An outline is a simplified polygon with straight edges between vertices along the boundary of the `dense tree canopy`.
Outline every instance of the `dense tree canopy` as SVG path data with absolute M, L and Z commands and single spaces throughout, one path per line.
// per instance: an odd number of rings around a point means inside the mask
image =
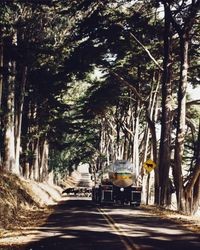
M 137 166 L 137 172 L 143 182 L 144 190 L 147 176 L 143 168 L 143 163 L 149 158 L 155 161 L 157 166 L 154 172 L 154 187 L 155 203 L 164 206 L 170 204 L 170 187 L 174 186 L 176 190 L 178 210 L 193 214 L 197 210 L 200 194 L 199 188 L 200 184 L 199 100 L 189 100 L 188 83 L 195 87 L 199 85 L 199 67 L 198 63 L 199 51 L 199 0 L 187 1 L 168 1 L 118 0 L 106 1 L 78 0 L 70 1 L 64 0 L 8 1 L 0 2 L 0 107 L 1 125 L 0 136 L 1 140 L 0 151 L 1 171 L 7 171 L 40 181 L 48 179 L 48 172 L 53 171 L 56 177 L 70 172 L 82 162 L 89 162 L 91 171 L 95 173 L 117 159 L 129 159 Z

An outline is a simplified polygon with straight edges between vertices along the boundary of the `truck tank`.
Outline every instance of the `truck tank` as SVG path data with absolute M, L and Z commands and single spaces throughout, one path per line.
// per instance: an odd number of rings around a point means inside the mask
M 98 185 L 93 187 L 92 200 L 100 204 L 106 203 L 119 204 L 117 203 L 124 204 L 128 204 L 132 205 L 139 206 L 141 201 L 141 193 L 142 187 L 137 184 L 136 177 L 137 177 L 136 173 L 136 169 L 129 161 L 123 160 L 118 160 L 105 169 L 99 176 L 98 181 Z
M 128 187 L 136 183 L 136 171 L 133 165 L 129 161 L 123 160 L 120 161 L 118 160 L 109 167 L 108 174 L 109 178 L 113 185 L 123 188 Z

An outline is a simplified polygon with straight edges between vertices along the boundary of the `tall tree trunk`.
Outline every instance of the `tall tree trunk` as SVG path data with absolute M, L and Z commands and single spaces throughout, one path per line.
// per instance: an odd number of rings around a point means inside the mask
M 166 204 L 169 178 L 169 171 L 171 159 L 171 139 L 172 117 L 172 94 L 171 71 L 171 26 L 168 12 L 165 5 L 165 21 L 164 44 L 164 56 L 163 69 L 162 96 L 162 107 L 161 130 L 160 148 L 159 159 L 159 196 L 160 194 L 159 201 L 160 205 L 163 206 Z
M 188 48 L 189 44 L 188 39 L 188 34 L 184 34 L 180 39 L 180 49 L 181 59 L 180 78 L 178 96 L 178 114 L 177 129 L 175 147 L 174 171 L 173 171 L 175 183 L 177 200 L 178 210 L 184 212 L 185 204 L 183 185 L 182 172 L 182 160 L 184 149 L 185 132 L 186 118 L 186 92 L 187 88 L 188 60 Z
M 134 131 L 133 148 L 133 163 L 135 167 L 136 173 L 136 177 L 138 177 L 140 172 L 139 159 L 139 102 L 138 104 L 135 111 L 135 118 L 134 125 L 135 123 Z
M 157 119 L 157 100 L 160 84 L 160 73 L 158 72 L 159 73 L 154 73 L 152 76 L 152 86 L 151 93 L 149 98 L 149 102 L 148 107 L 146 104 L 146 116 L 147 126 L 144 133 L 144 148 L 143 152 L 144 152 L 142 160 L 142 165 L 145 161 L 146 163 L 147 158 L 152 159 L 157 165 L 157 139 L 156 135 L 155 122 Z M 143 190 L 143 200 L 146 204 L 148 203 L 150 174 L 146 175 L 145 174 L 145 170 L 142 166 L 141 173 L 143 184 L 144 189 Z M 158 178 L 157 171 L 158 170 L 154 169 L 154 179 L 155 187 L 154 185 L 155 201 L 156 199 L 156 194 L 158 197 Z M 150 136 L 151 134 L 151 138 L 150 140 Z
M 182 160 L 184 149 L 185 132 L 186 116 L 186 92 L 188 81 L 187 83 L 188 67 L 188 53 L 189 43 L 192 38 L 190 35 L 193 26 L 197 17 L 200 5 L 200 0 L 194 0 L 190 3 L 186 3 L 186 6 L 181 4 L 177 8 L 183 12 L 183 16 L 180 15 L 177 20 L 175 15 L 173 16 L 174 11 L 171 11 L 170 1 L 163 1 L 168 13 L 170 18 L 170 21 L 177 32 L 179 36 L 180 50 L 180 75 L 178 95 L 178 107 L 177 128 L 175 146 L 175 151 L 173 172 L 174 182 L 176 189 L 177 202 L 177 206 L 179 211 L 185 212 L 185 205 L 184 207 L 185 202 L 183 182 L 182 171 Z M 185 8 L 188 8 L 186 13 Z
M 2 105 L 3 89 L 3 57 L 4 59 L 3 54 L 3 44 L 2 31 L 0 26 L 0 140 L 2 141 L 3 134 L 2 125 L 3 125 L 2 122 Z M 3 166 L 2 165 L 2 152 L 3 148 L 2 147 L 2 143 L 0 146 L 0 170 L 1 170 Z
M 16 99 L 17 100 L 16 107 L 15 126 L 15 133 L 16 143 L 15 147 L 16 163 L 16 169 L 19 169 L 20 167 L 19 159 L 20 157 L 21 136 L 22 118 L 22 116 L 24 103 L 25 87 L 27 79 L 27 66 L 23 66 L 22 69 L 22 78 L 20 83 L 19 84 L 19 93 Z
M 160 72 L 158 71 L 159 72 L 154 72 L 152 80 L 152 88 L 149 103 L 149 105 L 146 112 L 146 119 L 148 123 L 148 127 L 150 132 L 151 132 L 151 141 L 150 148 L 152 149 L 150 152 L 150 156 L 157 165 L 157 138 L 156 133 L 155 122 L 157 119 L 157 109 L 156 111 L 157 105 L 157 99 L 159 91 L 160 83 Z M 159 187 L 158 172 L 157 168 L 155 169 L 154 170 L 154 174 L 155 182 L 154 189 L 155 193 L 154 198 L 155 196 L 155 201 L 153 202 L 157 203 L 158 198 L 159 194 Z M 156 87 L 153 86 L 156 85 Z
M 0 110 L 1 108 L 2 102 L 2 98 L 3 82 L 3 40 L 1 36 L 1 28 L 0 31 Z
M 33 156 L 33 178 L 35 181 L 39 181 L 39 139 L 37 138 L 34 143 Z
M 14 104 L 15 98 L 15 62 L 13 61 L 9 61 L 7 65 L 8 67 L 9 73 L 6 84 L 7 86 L 7 91 L 6 99 L 7 97 L 6 106 L 6 113 L 4 119 L 5 124 L 4 141 L 4 163 L 3 161 L 4 169 L 5 171 L 9 171 L 13 173 L 19 174 L 18 169 L 15 168 L 15 146 L 14 121 L 14 114 L 15 102 Z
M 48 181 L 48 161 L 49 149 L 49 145 L 46 139 L 42 139 L 40 142 L 40 167 L 39 165 L 40 169 L 40 180 L 41 182 Z

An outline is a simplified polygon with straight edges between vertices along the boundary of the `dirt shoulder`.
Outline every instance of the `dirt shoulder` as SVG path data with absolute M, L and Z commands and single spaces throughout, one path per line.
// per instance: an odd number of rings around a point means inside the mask
M 62 197 L 62 189 L 52 184 L 48 183 L 38 183 L 30 180 L 26 180 L 17 176 L 5 173 L 0 176 L 0 204 L 1 202 L 0 211 L 0 246 L 10 245 L 15 244 L 23 244 L 24 241 L 28 240 L 27 236 L 30 229 L 32 230 L 33 228 L 38 227 L 44 224 L 48 217 L 53 211 L 51 206 L 58 203 Z
M 194 232 L 199 233 L 200 233 L 200 216 L 196 215 L 197 216 L 189 216 L 183 215 L 174 211 L 166 209 L 164 209 L 154 206 L 144 206 L 143 204 L 142 208 L 150 213 L 157 215 L 163 219 L 167 219 L 172 221 L 175 222 L 183 227 L 188 229 Z
M 7 223 L 6 227 L 0 229 L 0 246 L 3 246 L 15 244 L 21 244 L 25 243 L 28 239 L 27 240 L 27 235 L 31 232 L 28 230 L 32 229 L 32 230 L 37 227 L 37 228 L 43 225 L 47 220 L 49 216 L 53 213 L 53 209 L 51 207 L 47 207 L 45 208 L 40 208 L 42 209 L 36 208 L 31 208 L 24 210 L 19 211 L 17 216 L 11 220 L 7 221 Z

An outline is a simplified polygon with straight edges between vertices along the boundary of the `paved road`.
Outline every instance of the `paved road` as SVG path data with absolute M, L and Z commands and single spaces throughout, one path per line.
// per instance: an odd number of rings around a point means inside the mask
M 39 233 L 35 239 L 35 241 L 22 249 L 29 250 L 94 250 L 130 250 L 139 249 L 144 250 L 148 249 L 155 250 L 179 250 L 195 250 L 200 249 L 200 235 L 184 230 L 175 224 L 166 220 L 162 220 L 157 217 L 151 215 L 139 208 L 136 209 L 127 207 L 109 207 L 97 208 L 88 198 L 71 198 L 67 201 L 63 202 L 57 206 L 54 214 L 52 214 L 47 222 L 43 227 L 39 228 Z

